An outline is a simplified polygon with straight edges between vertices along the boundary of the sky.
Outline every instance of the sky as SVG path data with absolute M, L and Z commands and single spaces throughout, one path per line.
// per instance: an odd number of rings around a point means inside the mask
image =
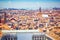
M 40 7 L 44 9 L 45 8 L 51 8 L 56 7 L 60 7 L 60 0 L 0 0 L 0 9 L 5 8 L 14 8 L 23 9 L 21 8 L 28 9 L 39 9 Z

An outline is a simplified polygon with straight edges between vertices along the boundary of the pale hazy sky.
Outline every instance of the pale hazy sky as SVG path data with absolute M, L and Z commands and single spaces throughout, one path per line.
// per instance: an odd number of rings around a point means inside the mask
M 18 8 L 31 9 L 38 9 L 39 7 L 46 8 L 51 8 L 56 7 L 60 7 L 60 0 L 0 0 L 0 9 L 3 8 Z

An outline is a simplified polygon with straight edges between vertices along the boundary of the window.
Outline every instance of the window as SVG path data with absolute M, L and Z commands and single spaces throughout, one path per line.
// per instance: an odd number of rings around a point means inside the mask
M 12 35 L 8 34 L 6 35 L 5 35 L 0 39 L 3 40 L 17 40 L 17 36 Z
M 46 39 L 45 35 L 33 35 L 32 38 L 32 40 L 46 40 Z

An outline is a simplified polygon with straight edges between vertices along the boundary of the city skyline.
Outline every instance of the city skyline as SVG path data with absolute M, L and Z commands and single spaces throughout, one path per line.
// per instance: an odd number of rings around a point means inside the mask
M 20 8 L 27 9 L 39 9 L 40 7 L 45 9 L 48 8 L 59 7 L 60 9 L 60 0 L 0 0 L 0 9 L 5 8 L 16 8 L 20 9 L 18 8 L 22 9 Z

